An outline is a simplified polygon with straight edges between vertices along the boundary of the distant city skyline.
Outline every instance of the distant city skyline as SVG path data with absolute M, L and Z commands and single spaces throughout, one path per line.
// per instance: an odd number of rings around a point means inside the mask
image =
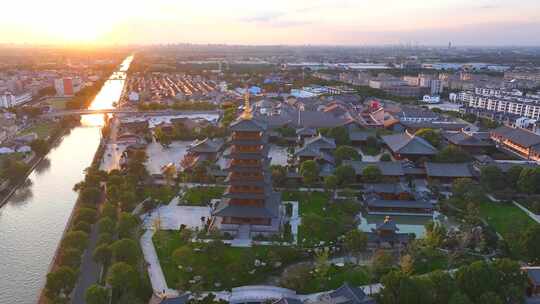
M 540 2 L 536 0 L 444 0 L 434 1 L 412 0 L 310 0 L 274 0 L 262 5 L 245 0 L 220 1 L 215 0 L 182 1 L 162 0 L 104 1 L 58 0 L 52 1 L 30 0 L 21 0 L 2 3 L 3 16 L 0 20 L 0 43 L 60 44 L 71 43 L 114 44 L 201 43 L 211 43 L 273 45 L 277 44 L 300 45 L 359 45 L 392 44 L 446 45 L 451 41 L 453 45 L 533 46 L 540 45 Z

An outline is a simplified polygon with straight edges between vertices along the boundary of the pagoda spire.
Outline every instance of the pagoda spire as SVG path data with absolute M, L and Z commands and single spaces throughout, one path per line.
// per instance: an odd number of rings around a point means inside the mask
M 251 120 L 253 116 L 250 104 L 250 96 L 249 91 L 246 87 L 246 90 L 244 96 L 244 110 L 242 114 L 241 113 L 241 118 L 245 120 Z

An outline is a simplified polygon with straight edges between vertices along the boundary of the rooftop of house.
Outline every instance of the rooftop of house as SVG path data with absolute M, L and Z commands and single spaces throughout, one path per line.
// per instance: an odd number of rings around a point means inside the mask
M 524 129 L 518 128 L 513 128 L 505 126 L 500 127 L 491 131 L 491 134 L 495 136 L 500 136 L 505 138 L 523 147 L 528 148 L 535 146 L 540 145 L 540 136 L 534 133 Z
M 366 295 L 363 290 L 357 287 L 352 286 L 345 282 L 341 287 L 329 293 L 328 296 L 332 299 L 332 303 L 347 304 L 375 304 L 375 300 Z
M 384 136 L 382 138 L 383 142 L 395 153 L 410 155 L 434 155 L 439 151 L 424 139 L 418 136 L 412 135 L 406 132 L 399 134 Z
M 463 177 L 473 177 L 471 165 L 470 163 L 445 163 L 425 162 L 426 173 L 428 177 L 456 177 L 454 178 Z
M 348 160 L 344 160 L 342 165 L 350 165 L 355 171 L 357 175 L 362 175 L 365 168 L 371 165 L 376 167 L 380 169 L 383 176 L 404 176 L 403 166 L 400 161 L 390 161 L 368 162 Z
M 188 148 L 189 152 L 206 153 L 215 153 L 219 151 L 223 147 L 224 143 L 225 142 L 221 139 L 212 139 L 206 138 L 202 140 L 195 140 Z
M 452 144 L 460 146 L 479 147 L 488 147 L 493 145 L 490 139 L 486 139 L 481 135 L 477 135 L 473 133 L 468 133 L 459 131 L 461 132 L 443 132 L 442 135 L 446 140 Z
M 525 267 L 524 269 L 530 281 L 536 286 L 540 286 L 540 267 Z

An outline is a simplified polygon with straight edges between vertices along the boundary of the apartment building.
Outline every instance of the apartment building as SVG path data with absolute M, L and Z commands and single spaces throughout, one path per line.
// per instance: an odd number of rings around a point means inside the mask
M 463 92 L 458 95 L 458 101 L 462 101 L 467 107 L 484 109 L 489 111 L 506 113 L 534 119 L 540 119 L 540 99 L 535 97 L 534 95 L 524 95 L 518 91 L 507 91 L 503 89 L 479 88 L 475 88 L 475 90 L 470 92 Z

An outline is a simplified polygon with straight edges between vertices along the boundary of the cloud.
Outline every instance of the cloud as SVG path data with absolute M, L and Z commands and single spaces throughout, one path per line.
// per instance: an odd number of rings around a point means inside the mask
M 240 19 L 240 21 L 250 23 L 266 23 L 274 21 L 285 15 L 285 13 L 281 12 L 273 11 L 275 12 L 266 12 L 262 13 L 252 16 L 245 17 Z

